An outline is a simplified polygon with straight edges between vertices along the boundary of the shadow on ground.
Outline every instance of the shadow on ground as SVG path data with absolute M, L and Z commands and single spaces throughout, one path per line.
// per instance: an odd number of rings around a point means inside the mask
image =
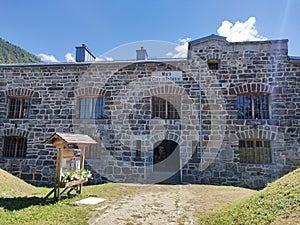
M 53 200 L 47 200 L 42 197 L 17 197 L 13 198 L 0 198 L 0 208 L 2 207 L 7 210 L 11 210 L 10 211 L 23 209 L 34 205 L 47 205 L 55 203 Z

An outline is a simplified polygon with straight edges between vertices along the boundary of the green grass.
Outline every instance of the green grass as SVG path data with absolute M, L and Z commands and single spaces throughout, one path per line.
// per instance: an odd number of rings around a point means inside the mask
M 91 196 L 98 197 L 108 198 L 112 200 L 118 200 L 120 197 L 120 193 L 125 194 L 139 192 L 135 189 L 126 190 L 126 188 L 116 184 L 107 184 L 103 185 L 89 186 L 83 188 L 83 194 L 68 198 L 64 196 L 60 202 L 53 202 L 52 195 L 47 201 L 43 197 L 52 189 L 44 188 L 34 188 L 32 193 L 36 193 L 39 196 L 0 197 L 0 224 L 7 225 L 21 224 L 23 225 L 28 224 L 32 225 L 37 224 L 41 225 L 46 224 L 56 225 L 61 224 L 66 224 L 79 225 L 88 224 L 88 219 L 89 213 L 93 208 L 95 206 L 85 205 L 76 205 L 75 201 Z
M 138 194 L 142 189 L 133 186 L 128 188 L 119 184 L 108 184 L 83 187 L 83 194 L 68 198 L 63 196 L 61 201 L 57 202 L 53 201 L 53 194 L 47 201 L 43 198 L 52 189 L 48 188 L 41 188 L 35 187 L 0 169 L 0 225 L 13 225 L 18 224 L 27 225 L 36 225 L 34 224 L 42 225 L 46 224 L 57 225 L 75 224 L 81 225 L 88 224 L 89 215 L 90 211 L 96 206 L 84 205 L 84 206 L 75 204 L 76 201 L 90 196 L 110 199 L 110 201 L 116 201 L 125 195 L 134 194 L 132 193 Z
M 264 190 L 257 192 L 240 188 L 196 185 L 188 186 L 190 193 L 195 196 L 195 200 L 187 203 L 192 207 L 196 207 L 195 216 L 199 219 L 198 224 L 268 224 L 300 224 L 300 168 L 266 187 Z M 150 185 L 142 186 L 115 184 L 113 183 L 101 185 L 87 186 L 83 187 L 83 194 L 68 198 L 64 197 L 58 202 L 54 202 L 51 197 L 47 201 L 43 198 L 52 189 L 46 188 L 39 188 L 32 186 L 0 169 L 0 225 L 4 224 L 41 225 L 52 224 L 50 225 L 71 224 L 88 224 L 90 217 L 96 217 L 103 211 L 94 211 L 97 206 L 81 205 L 76 205 L 75 201 L 91 196 L 96 197 L 107 198 L 105 204 L 109 205 L 113 204 L 127 196 L 132 196 L 147 192 L 154 193 L 158 190 L 168 192 L 168 186 L 154 186 Z M 234 199 L 240 199 L 244 197 L 244 200 L 238 202 Z M 196 206 L 204 203 L 205 207 Z M 186 211 L 190 208 L 182 208 Z M 245 196 L 253 195 L 246 198 Z
M 244 224 L 242 225 L 251 224 L 251 225 L 258 224 L 260 225 L 265 224 L 270 224 L 274 221 L 279 224 L 287 223 L 283 221 L 288 221 L 289 224 L 300 224 L 299 217 L 297 216 L 288 216 L 294 214 L 296 210 L 298 213 L 300 209 L 300 168 L 269 185 L 263 190 L 252 196 L 248 199 L 234 203 L 215 214 L 209 216 L 200 220 L 199 219 L 199 224 L 207 224 L 211 225 L 216 224 Z

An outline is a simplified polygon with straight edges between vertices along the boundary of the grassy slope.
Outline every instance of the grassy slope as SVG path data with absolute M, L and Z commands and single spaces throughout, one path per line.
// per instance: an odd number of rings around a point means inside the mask
M 250 198 L 234 204 L 222 210 L 216 214 L 212 215 L 205 219 L 201 219 L 200 223 L 213 225 L 214 224 L 252 224 L 271 224 L 273 221 L 273 224 L 300 224 L 300 215 L 296 212 L 300 212 L 300 169 L 297 169 L 273 183 L 271 184 L 263 190 L 254 195 Z
M 33 193 L 38 190 L 33 186 L 30 185 L 18 178 L 13 176 L 7 172 L 3 170 L 0 169 L 0 197 L 7 197 L 24 196 L 33 194 Z

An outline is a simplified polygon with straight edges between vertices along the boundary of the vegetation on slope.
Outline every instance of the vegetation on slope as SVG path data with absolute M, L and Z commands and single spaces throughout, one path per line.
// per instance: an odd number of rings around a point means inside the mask
M 19 196 L 30 195 L 36 191 L 36 188 L 33 186 L 16 177 L 5 171 L 0 169 L 0 197 L 12 197 Z
M 24 50 L 17 46 L 13 45 L 6 41 L 0 38 L 0 64 L 5 64 L 24 63 L 33 63 L 42 62 L 39 58 L 32 54 Z
M 274 224 L 299 224 L 299 214 L 294 212 L 300 212 L 300 169 L 297 169 L 271 184 L 248 199 L 231 205 L 232 206 L 227 207 L 215 214 L 211 215 L 205 219 L 201 218 L 200 224 L 215 224 L 252 224 L 270 224 L 274 221 Z M 288 223 L 282 221 L 289 221 Z

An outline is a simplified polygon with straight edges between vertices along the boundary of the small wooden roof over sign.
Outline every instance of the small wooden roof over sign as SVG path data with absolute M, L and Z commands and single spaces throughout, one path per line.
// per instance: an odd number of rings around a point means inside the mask
M 55 146 L 58 145 L 62 145 L 77 144 L 84 145 L 97 144 L 97 142 L 90 137 L 90 136 L 82 134 L 64 133 L 55 133 L 43 143 L 47 144 L 51 144 Z

